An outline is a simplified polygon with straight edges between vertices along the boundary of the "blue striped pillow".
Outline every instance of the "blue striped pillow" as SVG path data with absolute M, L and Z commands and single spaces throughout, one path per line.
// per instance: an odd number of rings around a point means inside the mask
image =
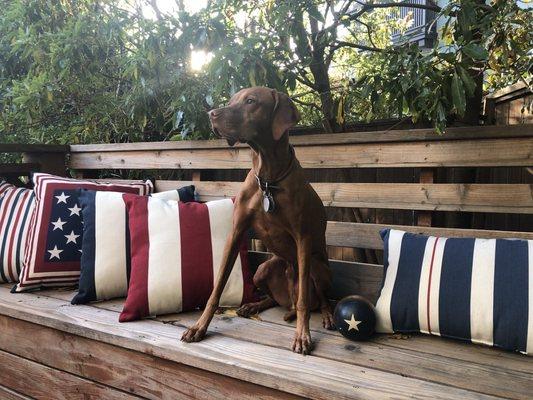
M 30 227 L 30 222 L 32 213 L 35 207 L 35 196 L 33 190 L 22 188 L 18 188 L 5 182 L 0 182 L 0 283 L 13 282 L 17 282 L 24 258 L 24 253 L 26 240 Z
M 127 221 L 127 213 L 123 198 L 123 193 L 85 190 L 81 189 L 79 193 L 79 200 L 82 208 L 83 224 L 83 234 L 79 291 L 72 300 L 72 304 L 84 304 L 92 301 L 109 300 L 115 298 L 126 297 L 128 286 L 131 265 L 129 233 Z M 195 187 L 191 184 L 180 189 L 152 194 L 152 196 L 168 200 L 179 200 L 185 202 L 193 201 L 195 197 Z
M 419 332 L 464 340 L 533 355 L 533 240 L 453 238 L 431 237 L 387 229 L 381 232 L 384 242 L 384 260 L 385 274 L 382 291 L 376 305 L 378 332 Z

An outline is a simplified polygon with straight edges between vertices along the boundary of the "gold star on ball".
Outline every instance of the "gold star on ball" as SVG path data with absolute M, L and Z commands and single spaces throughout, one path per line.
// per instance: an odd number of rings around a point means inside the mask
M 353 329 L 357 331 L 359 331 L 358 326 L 362 321 L 356 321 L 354 317 L 354 314 L 352 314 L 350 320 L 345 319 L 344 321 L 348 324 L 348 331 L 352 330 Z

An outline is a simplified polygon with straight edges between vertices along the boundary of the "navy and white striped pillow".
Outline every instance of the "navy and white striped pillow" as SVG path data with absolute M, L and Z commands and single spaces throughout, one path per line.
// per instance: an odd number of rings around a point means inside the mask
M 24 258 L 26 241 L 30 228 L 31 215 L 35 207 L 35 196 L 33 190 L 22 188 L 18 188 L 6 182 L 0 182 L 0 283 L 13 282 L 17 282 Z
M 72 304 L 84 304 L 92 301 L 107 300 L 126 296 L 128 287 L 131 260 L 129 247 L 130 243 L 126 207 L 123 200 L 122 193 L 85 190 L 80 190 L 79 198 L 82 209 L 83 223 L 83 236 L 81 262 L 81 270 L 79 284 L 79 291 L 72 300 Z M 185 202 L 194 201 L 195 188 L 191 185 L 180 189 L 152 194 L 152 196 L 166 200 L 179 200 Z
M 383 231 L 385 276 L 382 290 L 376 306 L 378 332 L 420 332 L 469 341 L 533 355 L 533 240 L 453 238 L 431 237 L 387 229 Z

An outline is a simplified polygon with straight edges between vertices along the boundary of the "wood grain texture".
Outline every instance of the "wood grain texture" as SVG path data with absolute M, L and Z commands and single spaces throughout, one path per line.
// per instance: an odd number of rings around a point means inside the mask
M 292 352 L 211 333 L 204 341 L 194 344 L 186 344 L 178 341 L 185 328 L 147 320 L 124 324 L 117 323 L 117 313 L 88 306 L 72 306 L 65 301 L 29 294 L 11 295 L 6 287 L 0 287 L 0 314 L 46 326 L 73 334 L 141 352 L 187 365 L 310 398 L 331 399 L 342 399 L 359 398 L 364 399 L 387 398 L 429 398 L 440 399 L 491 398 L 486 395 L 364 367 L 346 364 L 338 361 L 314 357 L 303 357 Z
M 77 336 L 54 329 L 0 315 L 0 349 L 35 362 L 85 378 L 130 393 L 150 399 L 226 399 L 230 398 L 249 399 L 298 399 L 298 397 L 231 378 L 215 374 L 134 351 Z M 42 344 L 35 347 L 35 343 Z
M 446 351 L 432 354 L 389 346 L 377 341 L 356 343 L 348 341 L 335 332 L 325 330 L 322 326 L 319 313 L 312 313 L 311 327 L 316 346 L 313 356 L 350 364 L 373 368 L 420 379 L 428 380 L 483 393 L 521 399 L 527 399 L 533 387 L 533 367 L 527 364 L 528 357 L 512 354 L 508 358 L 502 357 L 501 351 L 473 345 L 458 347 L 464 352 L 469 351 L 475 356 L 469 360 L 453 359 Z M 210 332 L 263 345 L 284 349 L 290 344 L 294 333 L 294 324 L 287 324 L 283 320 L 284 309 L 276 308 L 260 314 L 258 320 L 249 320 L 237 317 L 231 312 L 215 316 L 210 326 Z M 182 327 L 190 326 L 198 319 L 199 312 L 160 316 L 157 320 L 167 324 Z M 97 307 L 117 312 L 121 311 L 122 301 L 94 304 Z M 45 295 L 68 299 L 72 294 L 49 291 Z M 453 349 L 458 342 L 445 341 L 446 348 Z M 440 343 L 441 339 L 433 337 L 430 341 Z M 509 389 L 509 382 L 513 382 L 513 389 Z M 485 376 L 491 376 L 491 380 L 487 382 Z M 486 354 L 479 350 L 488 350 Z
M 324 133 L 311 135 L 291 136 L 290 141 L 294 146 L 311 146 L 337 144 L 393 142 L 434 141 L 500 138 L 533 137 L 533 125 L 519 125 L 515 126 L 489 126 L 448 128 L 445 134 L 441 135 L 436 134 L 434 129 L 414 129 L 392 130 L 365 132 L 355 132 L 331 134 Z M 71 145 L 69 150 L 73 153 L 98 152 L 116 152 L 127 151 L 191 149 L 189 150 L 222 148 L 231 148 L 224 139 L 204 140 L 129 143 L 97 144 Z M 245 144 L 238 144 L 232 148 L 247 148 Z
M 383 249 L 383 242 L 379 232 L 384 229 L 389 228 L 402 230 L 413 233 L 445 237 L 465 237 L 488 238 L 516 238 L 529 240 L 533 240 L 533 232 L 498 231 L 494 230 L 425 227 L 398 225 L 374 224 L 342 222 L 328 221 L 326 236 L 327 244 L 332 246 L 365 248 L 376 249 Z
M 414 167 L 490 166 L 531 166 L 533 162 L 533 140 L 529 138 L 507 138 L 501 139 L 459 140 L 414 142 L 396 142 L 349 144 L 331 144 L 296 146 L 296 154 L 303 168 L 372 168 L 395 167 L 399 168 Z M 73 169 L 247 169 L 251 166 L 251 149 L 242 147 L 214 148 L 151 150 L 128 150 L 105 152 L 100 151 L 71 153 L 69 167 Z
M 31 400 L 31 398 L 15 391 L 0 384 L 0 399 L 5 400 Z
M 11 354 L 0 350 L 0 382 L 15 391 L 36 399 L 48 400 L 52 398 L 60 400 L 87 399 L 102 399 L 117 400 L 134 399 L 139 397 L 116 390 L 76 376 L 68 373 L 44 366 L 34 362 Z
M 422 183 L 323 183 L 311 183 L 324 205 L 330 207 L 346 207 L 446 211 L 490 212 L 511 213 L 533 213 L 533 185 L 529 184 L 444 184 Z M 195 185 L 200 201 L 207 201 L 236 196 L 242 186 L 241 182 L 193 181 L 171 181 L 157 180 L 155 184 L 156 191 L 162 191 L 175 189 L 191 184 Z

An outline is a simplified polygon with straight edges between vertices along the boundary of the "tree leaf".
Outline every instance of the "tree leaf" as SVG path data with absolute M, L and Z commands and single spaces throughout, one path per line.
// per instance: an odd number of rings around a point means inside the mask
M 462 82 L 458 74 L 455 72 L 452 78 L 452 83 L 451 87 L 452 91 L 452 98 L 454 107 L 456 111 L 459 116 L 463 116 L 466 108 L 466 104 L 465 93 Z
M 307 11 L 311 17 L 318 21 L 323 23 L 325 20 L 324 21 L 324 16 L 320 12 L 317 7 L 316 4 L 312 4 L 308 7 Z
M 488 57 L 488 52 L 485 48 L 480 45 L 472 43 L 470 43 L 462 47 L 462 51 L 467 55 L 473 59 L 476 60 L 482 61 L 487 59 Z
M 463 84 L 466 90 L 467 95 L 471 98 L 474 94 L 476 89 L 476 84 L 474 80 L 470 74 L 462 67 L 458 64 L 457 69 Z

